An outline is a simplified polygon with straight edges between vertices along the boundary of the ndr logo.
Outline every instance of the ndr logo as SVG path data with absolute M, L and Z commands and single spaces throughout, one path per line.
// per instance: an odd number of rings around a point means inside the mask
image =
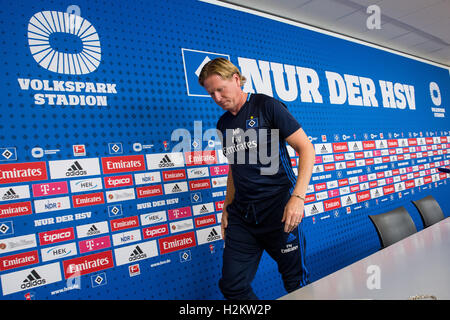
M 42 67 L 50 71 L 61 74 L 67 74 L 78 75 L 91 73 L 97 69 L 101 61 L 101 49 L 99 37 L 97 31 L 89 21 L 75 14 L 70 14 L 65 12 L 49 11 L 43 11 L 35 14 L 30 20 L 28 26 L 28 41 L 31 53 L 36 62 Z

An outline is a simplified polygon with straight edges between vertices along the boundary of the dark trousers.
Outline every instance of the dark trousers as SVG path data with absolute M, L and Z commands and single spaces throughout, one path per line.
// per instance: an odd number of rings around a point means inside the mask
M 281 221 L 285 206 L 290 197 L 288 193 L 266 201 L 250 204 L 234 203 L 227 207 L 228 217 L 228 226 L 225 230 L 225 247 L 223 253 L 223 260 L 222 277 L 219 281 L 220 290 L 226 299 L 238 300 L 245 299 L 259 299 L 252 290 L 251 283 L 255 276 L 264 249 L 277 262 L 278 270 L 281 274 L 284 286 L 288 293 L 306 285 L 308 274 L 304 262 L 304 247 L 305 241 L 302 229 L 302 224 L 291 233 L 284 233 L 284 225 Z

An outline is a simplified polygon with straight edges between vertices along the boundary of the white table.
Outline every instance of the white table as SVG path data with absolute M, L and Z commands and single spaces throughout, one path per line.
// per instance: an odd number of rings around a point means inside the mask
M 303 299 L 314 300 L 361 299 L 405 300 L 413 296 L 424 295 L 431 295 L 439 299 L 450 299 L 450 217 L 449 217 L 369 256 L 308 285 L 280 298 L 280 300 L 299 300 Z

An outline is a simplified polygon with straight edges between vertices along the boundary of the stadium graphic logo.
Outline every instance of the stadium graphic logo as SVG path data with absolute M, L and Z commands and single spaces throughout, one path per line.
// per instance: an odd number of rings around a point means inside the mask
M 93 25 L 87 20 L 78 15 L 55 11 L 41 11 L 32 16 L 28 25 L 28 43 L 34 59 L 41 67 L 55 73 L 77 75 L 88 74 L 95 71 L 99 67 L 101 60 L 101 49 L 100 40 L 97 32 Z M 66 48 L 66 42 L 72 44 L 70 48 Z M 64 52 L 69 50 L 73 52 Z

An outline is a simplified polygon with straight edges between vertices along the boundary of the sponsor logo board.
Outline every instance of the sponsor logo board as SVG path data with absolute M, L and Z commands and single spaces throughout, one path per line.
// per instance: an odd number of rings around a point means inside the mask
M 61 281 L 61 271 L 58 263 L 53 263 L 51 264 L 45 265 L 5 274 L 1 276 L 1 280 L 3 295 L 7 295 L 25 290 L 29 290 L 56 282 Z

